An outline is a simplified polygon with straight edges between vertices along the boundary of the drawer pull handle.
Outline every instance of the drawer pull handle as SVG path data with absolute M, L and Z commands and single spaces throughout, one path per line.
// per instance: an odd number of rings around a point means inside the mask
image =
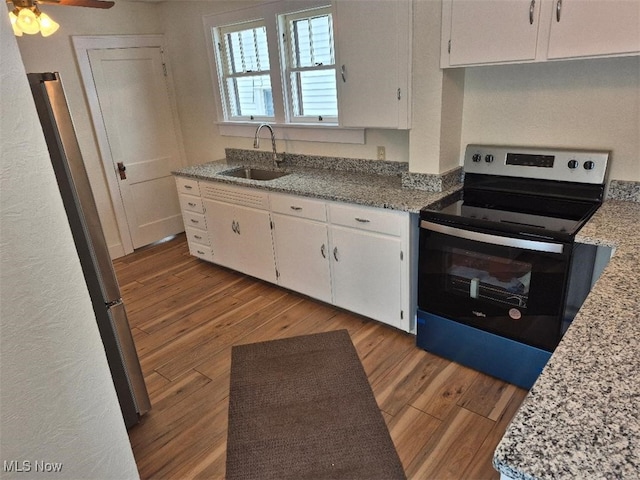
M 200 250 L 197 250 L 197 253 L 201 255 L 203 255 L 206 253 Z
M 320 249 L 322 257 L 326 259 L 326 248 L 325 244 L 322 244 L 321 249 Z
M 191 185 L 185 185 L 184 188 L 190 190 L 193 188 Z
M 199 240 L 200 240 L 203 238 L 199 235 L 194 235 L 194 239 L 195 238 Z
M 290 206 L 291 210 L 298 211 L 302 210 L 302 207 L 294 206 Z
M 194 207 L 198 204 L 192 202 L 188 202 L 188 205 L 192 207 Z
M 199 220 L 191 219 L 190 220 L 191 222 L 195 224 L 199 224 L 200 223 Z
M 359 218 L 360 217 L 355 217 L 355 220 L 361 223 L 369 223 L 370 221 L 369 219 Z

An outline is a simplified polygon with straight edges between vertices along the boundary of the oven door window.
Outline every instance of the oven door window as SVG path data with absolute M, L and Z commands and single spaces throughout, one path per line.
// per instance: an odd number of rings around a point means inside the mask
M 569 261 L 569 254 L 550 253 L 498 245 L 465 239 L 421 229 L 418 274 L 418 301 L 420 310 L 476 327 L 489 332 L 551 351 L 556 347 L 561 335 L 561 320 L 564 302 Z
M 469 297 L 482 300 L 500 305 L 506 305 L 514 307 L 526 312 L 533 267 L 531 263 L 493 255 L 489 255 L 459 248 L 452 248 L 444 253 L 444 260 L 446 267 L 446 273 L 445 288 L 451 293 L 465 298 Z

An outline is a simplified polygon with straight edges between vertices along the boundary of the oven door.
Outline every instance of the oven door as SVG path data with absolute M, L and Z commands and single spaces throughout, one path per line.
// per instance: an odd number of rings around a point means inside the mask
M 523 236 L 501 234 L 442 224 L 428 220 L 421 220 L 418 278 L 418 302 L 420 310 L 548 351 L 553 351 L 561 336 L 561 323 L 571 248 L 571 244 L 541 241 Z

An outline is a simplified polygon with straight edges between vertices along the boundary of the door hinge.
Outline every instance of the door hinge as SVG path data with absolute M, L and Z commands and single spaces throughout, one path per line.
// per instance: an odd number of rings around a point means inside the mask
M 448 44 L 448 52 L 450 55 L 451 51 L 451 39 L 449 39 Z

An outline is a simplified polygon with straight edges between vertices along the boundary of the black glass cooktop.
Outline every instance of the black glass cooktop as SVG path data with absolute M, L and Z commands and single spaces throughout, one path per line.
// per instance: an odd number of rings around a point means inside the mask
M 509 192 L 499 192 L 468 190 L 462 190 L 435 203 L 421 210 L 421 219 L 462 226 L 494 232 L 516 233 L 525 235 L 559 240 L 570 241 L 584 224 L 597 209 L 601 202 L 568 199 Z

